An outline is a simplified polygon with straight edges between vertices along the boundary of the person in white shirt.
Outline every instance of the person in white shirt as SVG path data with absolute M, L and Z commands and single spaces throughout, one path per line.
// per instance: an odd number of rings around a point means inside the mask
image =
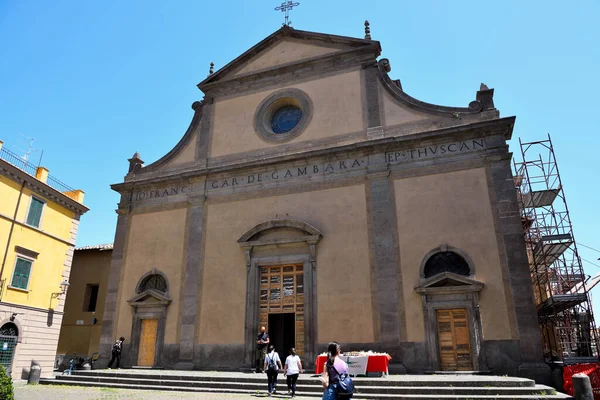
M 278 371 L 283 368 L 281 362 L 280 358 L 277 352 L 276 353 L 274 345 L 269 345 L 269 353 L 265 356 L 264 369 L 266 371 L 268 379 L 268 390 L 269 396 L 276 393 L 277 379 Z
M 302 366 L 301 361 L 299 357 L 296 353 L 295 348 L 290 348 L 290 355 L 286 359 L 284 369 L 284 374 L 287 380 L 288 394 L 295 398 L 296 387 L 296 383 L 299 375 L 302 371 Z

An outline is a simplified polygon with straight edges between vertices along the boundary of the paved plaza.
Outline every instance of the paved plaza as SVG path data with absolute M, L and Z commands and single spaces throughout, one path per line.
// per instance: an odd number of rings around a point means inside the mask
M 186 399 L 209 400 L 235 400 L 261 398 L 267 398 L 266 390 L 252 395 L 242 394 L 207 393 L 195 392 L 155 391 L 123 389 L 82 387 L 74 386 L 31 385 L 17 384 L 15 388 L 15 400 L 80 400 L 165 400 Z M 302 400 L 315 399 L 315 397 L 303 397 L 299 396 L 294 399 Z M 289 398 L 289 396 L 283 396 L 276 395 L 271 398 Z

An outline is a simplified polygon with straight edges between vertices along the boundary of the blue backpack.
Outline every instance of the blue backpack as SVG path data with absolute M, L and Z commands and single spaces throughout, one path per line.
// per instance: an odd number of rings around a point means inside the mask
M 333 365 L 332 367 L 338 375 L 339 379 L 337 386 L 336 393 L 336 399 L 349 399 L 353 397 L 354 389 L 354 384 L 349 374 L 345 373 L 341 375 Z

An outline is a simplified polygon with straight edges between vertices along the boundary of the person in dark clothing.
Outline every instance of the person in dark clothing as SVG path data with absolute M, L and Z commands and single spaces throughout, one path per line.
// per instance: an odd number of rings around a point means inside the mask
M 269 345 L 269 353 L 265 356 L 264 368 L 267 374 L 268 382 L 268 395 L 276 394 L 277 379 L 279 370 L 282 369 L 282 364 L 280 358 L 273 345 Z
M 260 328 L 260 332 L 258 333 L 256 342 L 257 346 L 256 374 L 257 373 L 263 372 L 262 368 L 265 360 L 265 357 L 267 353 L 267 349 L 270 342 L 270 339 L 265 327 L 264 326 Z
M 112 365 L 116 358 L 116 369 L 120 368 L 120 362 L 123 343 L 125 339 L 124 337 L 120 337 L 115 343 L 112 348 L 112 357 L 107 367 L 107 368 L 111 368 Z

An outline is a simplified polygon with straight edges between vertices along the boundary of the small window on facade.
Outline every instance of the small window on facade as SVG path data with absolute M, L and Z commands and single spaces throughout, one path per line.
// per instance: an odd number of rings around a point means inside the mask
M 84 312 L 95 312 L 96 310 L 97 301 L 99 288 L 99 284 L 87 284 L 84 298 L 83 309 Z
M 21 257 L 17 257 L 14 270 L 11 286 L 17 288 L 23 289 L 27 289 L 32 265 L 32 261 Z
M 159 291 L 166 294 L 167 289 L 167 285 L 166 281 L 162 275 L 158 274 L 151 274 L 144 278 L 139 285 L 138 289 L 138 293 L 141 293 L 147 290 L 152 289 Z
M 470 267 L 463 257 L 452 251 L 447 251 L 443 252 L 439 252 L 430 257 L 425 264 L 424 271 L 425 278 L 429 278 L 435 275 L 445 272 L 450 272 L 461 275 L 468 276 L 470 275 Z
M 41 217 L 43 208 L 45 203 L 41 200 L 40 200 L 32 196 L 29 209 L 26 222 L 29 225 L 38 228 L 40 224 Z

